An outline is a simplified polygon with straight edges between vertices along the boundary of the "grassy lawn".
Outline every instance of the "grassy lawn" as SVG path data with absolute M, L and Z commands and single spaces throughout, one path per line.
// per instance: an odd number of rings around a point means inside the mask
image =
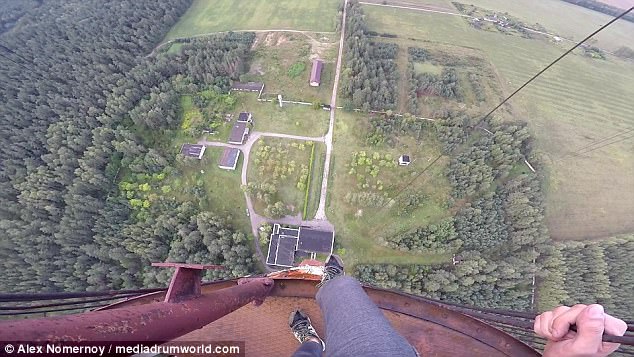
M 310 106 L 294 104 L 287 104 L 281 109 L 279 105 L 268 102 L 258 102 L 256 94 L 240 93 L 236 93 L 236 97 L 238 98 L 237 111 L 249 111 L 253 113 L 254 129 L 261 132 L 270 132 L 317 137 L 325 134 L 327 130 L 329 117 L 329 112 L 320 109 L 316 110 Z
M 339 0 L 304 0 L 300 1 L 292 0 L 194 0 L 192 5 L 167 35 L 165 40 L 214 32 L 234 30 L 254 30 L 287 29 L 324 32 L 334 31 L 337 18 Z
M 420 63 L 422 62 L 415 62 L 414 65 L 414 70 L 417 74 L 422 73 L 429 73 L 433 74 L 440 75 L 442 71 L 442 66 L 432 64 L 428 62 Z
M 212 212 L 226 216 L 229 216 L 232 223 L 237 229 L 243 232 L 248 236 L 251 236 L 250 222 L 246 214 L 246 204 L 241 186 L 240 178 L 241 166 L 243 163 L 243 157 L 241 154 L 236 171 L 230 171 L 218 168 L 218 161 L 224 149 L 215 147 L 208 147 L 206 150 L 202 160 L 186 160 L 182 167 L 183 175 L 180 177 L 172 177 L 170 185 L 174 188 L 180 187 L 184 189 L 195 187 L 198 182 L 202 183 L 204 190 L 204 194 L 196 193 L 190 193 L 198 197 L 203 197 L 203 204 Z
M 262 215 L 276 218 L 270 206 L 282 201 L 284 211 L 283 215 L 297 215 L 302 213 L 305 196 L 305 189 L 309 179 L 309 165 L 312 142 L 308 142 L 274 138 L 261 138 L 253 147 L 251 151 L 251 160 L 248 172 L 248 184 L 258 186 L 250 193 L 253 200 L 256 212 Z M 270 188 L 263 187 L 265 185 Z
M 330 41 L 337 40 L 335 35 L 276 33 L 260 33 L 253 49 L 253 56 L 248 74 L 242 76 L 242 81 L 257 81 L 266 83 L 265 92 L 268 96 L 276 96 L 281 93 L 285 100 L 312 102 L 330 103 L 334 78 L 334 73 L 338 44 Z M 317 87 L 311 87 L 308 83 L 314 58 L 319 58 L 325 62 L 321 78 L 321 85 Z
M 439 153 L 439 145 L 431 134 L 418 143 L 412 138 L 403 136 L 393 148 L 386 145 L 370 146 L 365 143 L 367 132 L 367 114 L 356 114 L 339 111 L 337 117 L 333 158 L 334 162 L 334 170 L 327 208 L 328 217 L 337 229 L 337 241 L 345 250 L 346 262 L 361 263 L 412 263 L 429 264 L 447 261 L 451 257 L 444 254 L 413 254 L 390 249 L 380 245 L 381 238 L 405 230 L 437 222 L 451 215 L 447 205 L 450 188 L 444 173 L 446 161 L 441 162 L 416 180 L 411 182 L 414 177 L 427 165 L 429 160 Z M 403 199 L 413 195 L 422 195 L 426 197 L 421 205 L 406 212 L 402 211 Z M 367 165 L 354 165 L 353 161 L 359 161 L 360 151 L 365 151 L 366 157 L 371 158 L 378 171 L 375 176 L 366 169 Z M 401 154 L 409 154 L 413 161 L 410 166 L 403 167 L 397 165 L 396 161 Z M 373 197 L 365 201 L 357 201 L 354 195 L 367 195 Z M 404 189 L 403 193 L 397 197 L 398 192 Z M 350 172 L 354 167 L 355 173 Z
M 307 219 L 311 219 L 314 218 L 318 208 L 320 196 L 325 160 L 326 148 L 324 143 L 315 143 L 315 149 L 313 165 L 311 175 L 310 187 L 307 211 Z
M 634 167 L 632 139 L 600 148 L 577 157 L 569 155 L 579 148 L 634 126 L 634 107 L 631 100 L 634 96 L 634 64 L 613 58 L 598 60 L 576 54 L 568 57 L 552 68 L 511 101 L 515 118 L 527 121 L 536 139 L 536 147 L 546 163 L 547 219 L 551 235 L 557 239 L 574 239 L 597 238 L 633 231 L 634 192 L 633 188 Z M 395 34 L 412 41 L 431 42 L 439 46 L 447 44 L 478 49 L 493 64 L 495 73 L 502 79 L 501 92 L 508 94 L 562 53 L 565 45 L 472 29 L 462 18 L 395 9 L 385 9 L 374 6 L 364 6 L 370 30 Z M 590 31 L 606 20 L 608 16 L 557 1 L 530 2 L 516 1 L 477 0 L 469 2 L 490 9 L 509 7 L 509 13 L 528 22 L 540 22 L 547 28 L 559 31 L 577 29 L 576 38 Z M 605 32 L 605 36 L 597 36 L 606 46 L 633 42 L 632 36 L 626 39 L 617 35 L 623 27 L 628 28 L 634 24 L 619 21 L 618 26 Z M 536 11 L 543 16 L 539 19 L 531 17 Z M 609 33 L 617 37 L 618 41 L 607 38 Z

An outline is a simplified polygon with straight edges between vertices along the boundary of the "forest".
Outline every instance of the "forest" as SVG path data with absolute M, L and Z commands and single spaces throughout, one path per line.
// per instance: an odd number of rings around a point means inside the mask
M 544 220 L 544 195 L 542 191 L 542 177 L 524 167 L 523 159 L 527 158 L 539 172 L 543 170 L 539 157 L 533 153 L 532 139 L 525 123 L 489 119 L 482 122 L 487 131 L 473 129 L 470 118 L 462 112 L 447 111 L 436 113 L 447 118 L 434 122 L 418 119 L 410 115 L 370 117 L 368 124 L 368 145 L 395 144 L 400 136 L 410 136 L 420 139 L 425 132 L 432 131 L 441 140 L 443 151 L 451 159 L 446 173 L 452 186 L 454 216 L 429 225 L 381 237 L 381 242 L 386 246 L 404 251 L 457 254 L 462 263 L 432 266 L 381 264 L 360 264 L 355 266 L 355 274 L 366 283 L 454 302 L 490 307 L 541 311 L 563 304 L 599 302 L 604 304 L 608 310 L 625 315 L 632 311 L 631 291 L 634 287 L 634 276 L 627 268 L 634 245 L 634 236 L 619 237 L 598 242 L 555 243 L 551 241 Z M 419 193 L 413 192 L 398 201 L 399 212 L 407 215 L 408 207 L 419 205 Z M 532 276 L 536 278 L 535 304 L 531 304 L 533 296 Z
M 341 87 L 346 99 L 345 108 L 359 108 L 365 111 L 394 109 L 396 105 L 396 89 L 398 77 L 397 67 L 395 61 L 398 49 L 397 45 L 392 43 L 372 42 L 369 36 L 363 12 L 358 2 L 356 0 L 348 2 L 346 32 L 344 41 L 344 57 Z
M 593 0 L 562 0 L 569 3 L 570 3 L 590 9 L 599 12 L 612 16 L 617 16 L 625 11 L 616 7 L 599 1 Z M 623 19 L 634 23 L 634 14 L 631 13 L 624 16 Z
M 51 0 L 32 8 L 27 1 L 17 24 L 0 36 L 0 77 L 3 83 L 0 93 L 4 105 L 0 109 L 0 131 L 3 142 L 0 146 L 0 226 L 6 233 L 0 241 L 0 265 L 5 273 L 0 276 L 0 285 L 7 291 L 101 290 L 164 285 L 171 273 L 150 267 L 150 262 L 170 260 L 225 265 L 225 270 L 208 273 L 208 278 L 243 275 L 254 270 L 247 236 L 232 229 L 227 217 L 217 216 L 201 196 L 199 184 L 172 190 L 171 180 L 179 177 L 188 163 L 177 159 L 177 150 L 169 143 L 179 123 L 175 104 L 181 93 L 193 93 L 209 89 L 225 93 L 231 80 L 240 76 L 254 33 L 230 34 L 190 42 L 177 56 L 145 57 L 190 5 L 192 0 L 160 1 L 97 1 Z

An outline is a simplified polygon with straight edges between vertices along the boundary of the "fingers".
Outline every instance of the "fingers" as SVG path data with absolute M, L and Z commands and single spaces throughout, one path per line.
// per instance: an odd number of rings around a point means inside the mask
M 605 313 L 605 334 L 616 336 L 623 336 L 627 330 L 627 324 L 623 321 Z M 620 347 L 620 344 L 614 343 L 603 343 L 602 349 L 605 353 L 610 354 L 615 351 Z
M 547 311 L 536 317 L 534 328 L 535 332 L 540 336 L 546 338 L 550 340 L 555 340 L 559 339 L 553 335 L 553 322 L 555 318 L 570 310 L 570 308 L 566 306 L 561 306 L 551 311 Z
M 579 351 L 585 351 L 589 353 L 594 353 L 603 352 L 603 346 L 602 337 L 605 327 L 605 315 L 603 307 L 601 305 L 593 304 L 583 309 L 576 320 L 577 332 L 572 345 L 574 350 Z
M 544 356 L 562 356 L 566 355 L 575 356 L 590 356 L 601 357 L 609 355 L 618 348 L 619 344 L 601 342 L 604 332 L 610 335 L 623 336 L 627 329 L 627 324 L 623 321 L 605 313 L 602 305 L 586 305 L 580 304 L 570 307 L 561 306 L 551 311 L 546 312 L 536 317 L 534 325 L 534 329 L 537 334 L 550 340 L 545 349 Z M 572 325 L 576 325 L 576 332 L 569 330 Z
M 617 336 L 623 336 L 627 330 L 627 325 L 624 321 L 607 314 L 605 314 L 605 333 L 610 335 Z
M 553 320 L 551 329 L 551 333 L 554 340 L 559 340 L 563 338 L 568 332 L 571 326 L 575 324 L 578 318 L 581 313 L 587 306 L 582 304 L 578 304 L 570 308 L 563 306 L 554 310 L 558 312 Z

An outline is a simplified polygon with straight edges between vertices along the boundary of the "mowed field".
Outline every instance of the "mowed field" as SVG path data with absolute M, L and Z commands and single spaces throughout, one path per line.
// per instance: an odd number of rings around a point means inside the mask
M 578 41 L 584 38 L 593 31 L 612 19 L 611 16 L 588 9 L 559 0 L 516 0 L 512 1 L 496 0 L 458 0 L 459 3 L 474 5 L 485 9 L 507 13 L 522 20 L 526 24 L 531 25 L 538 23 L 542 25 L 550 32 L 569 39 Z M 606 50 L 613 51 L 622 46 L 634 47 L 634 23 L 626 21 L 619 21 L 593 38 L 596 42 L 592 43 Z M 387 0 L 386 4 L 391 5 L 415 7 L 423 6 L 427 9 L 460 13 L 448 0 Z M 363 0 L 367 2 L 380 3 L 384 2 L 377 0 Z M 631 0 L 627 0 L 632 7 Z M 435 14 L 442 16 L 448 15 Z
M 528 121 L 537 141 L 537 149 L 546 164 L 547 219 L 552 236 L 557 239 L 591 239 L 634 231 L 634 137 L 610 145 L 600 147 L 613 141 L 598 141 L 604 138 L 625 133 L 634 126 L 634 65 L 611 57 L 607 60 L 595 60 L 576 54 L 565 59 L 511 101 L 516 117 Z M 533 40 L 472 29 L 462 17 L 372 6 L 364 6 L 370 30 L 395 34 L 403 38 L 477 48 L 491 61 L 502 80 L 502 93 L 509 93 L 563 52 L 563 45 L 541 40 Z M 589 33 L 608 17 L 599 13 L 589 12 L 596 18 L 579 26 L 577 33 Z M 482 7 L 503 9 L 509 2 L 498 0 L 476 0 L 470 2 Z M 565 5 L 566 17 L 588 17 L 588 9 Z M 548 22 L 561 20 L 559 12 L 543 10 L 540 22 L 548 28 Z M 515 1 L 508 12 L 529 22 L 533 19 L 530 13 L 523 14 Z M 554 1 L 552 9 L 558 9 L 561 3 Z M 576 152 L 587 145 L 590 150 Z M 629 138 L 626 133 L 615 138 Z M 448 0 L 444 6 L 453 7 Z
M 324 32 L 330 32 L 335 30 L 339 1 L 334 0 L 194 0 L 192 5 L 166 36 L 165 40 L 183 37 L 189 37 L 214 32 L 234 30 L 261 30 L 284 29 Z

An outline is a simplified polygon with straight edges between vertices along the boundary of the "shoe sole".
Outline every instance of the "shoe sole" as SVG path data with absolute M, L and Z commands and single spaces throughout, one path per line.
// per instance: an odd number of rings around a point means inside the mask
M 337 254 L 333 254 L 331 253 L 328 257 L 326 261 L 326 263 L 330 261 L 333 257 L 334 258 L 337 264 L 341 267 L 342 271 L 344 270 L 344 264 L 342 259 Z
M 309 323 L 310 324 L 311 322 L 309 317 L 299 309 L 296 309 L 289 315 L 289 319 L 288 324 L 291 329 L 293 328 L 293 324 L 294 318 L 296 313 L 299 312 L 301 316 L 305 318 Z

